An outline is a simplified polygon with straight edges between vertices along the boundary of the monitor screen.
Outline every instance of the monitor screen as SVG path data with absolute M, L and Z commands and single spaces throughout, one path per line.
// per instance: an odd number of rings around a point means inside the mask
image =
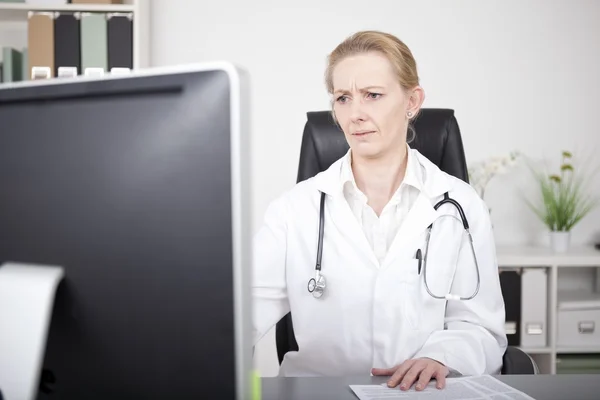
M 250 303 L 247 297 L 250 242 L 247 211 L 248 185 L 246 154 L 247 132 L 244 75 L 234 67 L 219 64 L 139 73 L 127 77 L 83 78 L 16 84 L 0 90 L 0 262 L 62 266 L 65 275 L 57 290 L 40 377 L 39 399 L 175 398 L 204 398 L 209 393 L 219 393 L 218 398 L 245 398 L 251 356 Z

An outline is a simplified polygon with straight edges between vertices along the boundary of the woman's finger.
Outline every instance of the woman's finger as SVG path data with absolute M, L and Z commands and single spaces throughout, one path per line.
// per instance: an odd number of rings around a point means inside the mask
M 432 364 L 430 364 L 420 373 L 418 381 L 416 385 L 415 389 L 419 391 L 424 389 L 429 383 L 431 381 L 432 377 L 436 372 L 436 366 Z
M 445 366 L 441 366 L 443 367 L 438 368 L 434 375 L 434 377 L 436 380 L 436 386 L 438 389 L 442 389 L 445 387 L 446 383 L 446 378 L 449 372 L 447 368 Z
M 399 366 L 392 376 L 388 381 L 388 387 L 392 388 L 397 386 L 403 378 L 407 371 L 415 364 L 415 360 L 407 360 Z
M 399 367 L 393 367 L 395 368 L 390 368 L 386 369 L 382 368 L 373 368 L 371 371 L 372 375 L 377 376 L 391 376 L 395 373 L 398 368 Z
M 421 361 L 419 362 L 415 362 L 407 372 L 404 375 L 401 379 L 400 390 L 406 390 L 410 389 L 417 379 L 421 373 L 426 367 L 427 363 Z

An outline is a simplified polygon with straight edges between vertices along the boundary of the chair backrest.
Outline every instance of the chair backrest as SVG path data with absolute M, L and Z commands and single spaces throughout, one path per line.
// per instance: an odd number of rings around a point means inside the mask
M 453 110 L 447 109 L 421 109 L 420 113 L 414 121 L 413 126 L 416 133 L 415 139 L 408 144 L 417 150 L 444 171 L 463 180 L 468 183 L 467 166 L 459 127 Z M 346 153 L 349 147 L 343 133 L 328 111 L 307 112 L 308 119 L 304 129 L 297 179 L 298 182 L 305 180 L 325 170 Z M 284 354 L 288 351 L 297 351 L 298 347 L 294 334 L 292 323 L 291 314 L 288 313 L 276 326 L 276 341 L 279 363 L 283 361 Z
M 444 171 L 463 180 L 468 182 L 467 166 L 459 127 L 452 109 L 425 109 L 421 110 L 413 124 L 416 134 L 415 139 L 408 145 L 417 150 Z M 303 135 L 297 180 L 299 182 L 309 178 L 326 169 L 345 154 L 349 147 L 343 133 L 328 111 L 307 112 L 307 122 L 305 126 Z

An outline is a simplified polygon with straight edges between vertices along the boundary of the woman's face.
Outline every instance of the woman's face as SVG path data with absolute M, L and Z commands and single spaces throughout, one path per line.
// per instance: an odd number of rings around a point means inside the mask
M 385 56 L 379 53 L 367 53 L 348 57 L 341 61 L 335 68 L 333 72 L 334 103 L 333 108 L 336 118 L 341 127 L 352 150 L 353 156 L 364 158 L 378 158 L 390 152 L 401 150 L 406 144 L 406 138 L 408 123 L 407 113 L 410 111 L 414 115 L 422 103 L 422 90 L 418 87 L 409 94 L 401 87 L 395 74 L 392 65 Z

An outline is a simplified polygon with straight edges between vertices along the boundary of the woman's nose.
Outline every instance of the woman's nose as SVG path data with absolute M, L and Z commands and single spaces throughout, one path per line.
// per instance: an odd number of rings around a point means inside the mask
M 358 122 L 366 120 L 366 115 L 364 111 L 364 106 L 362 102 L 360 101 L 353 101 L 351 105 L 350 116 L 352 122 Z

